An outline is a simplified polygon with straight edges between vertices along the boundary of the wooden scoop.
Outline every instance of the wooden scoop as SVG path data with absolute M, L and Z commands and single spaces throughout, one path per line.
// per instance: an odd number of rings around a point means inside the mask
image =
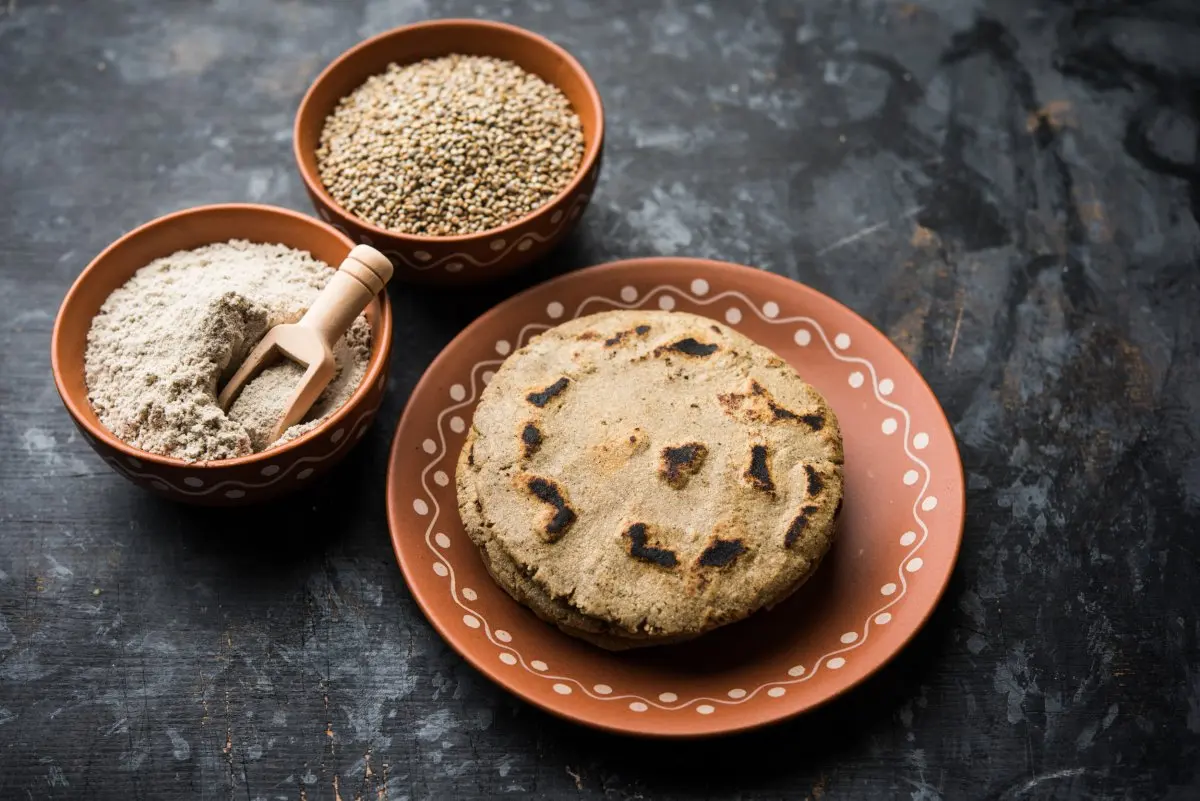
M 393 268 L 388 258 L 372 247 L 360 244 L 352 250 L 299 322 L 274 326 L 251 351 L 220 393 L 218 400 L 220 407 L 227 412 L 243 387 L 265 368 L 285 357 L 305 368 L 305 373 L 288 400 L 281 418 L 271 434 L 271 441 L 277 440 L 285 430 L 301 421 L 337 372 L 332 347 L 392 276 Z

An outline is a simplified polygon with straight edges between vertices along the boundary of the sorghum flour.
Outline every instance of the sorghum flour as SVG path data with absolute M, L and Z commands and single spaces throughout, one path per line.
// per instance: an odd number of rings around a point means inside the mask
M 121 440 L 145 451 L 191 461 L 221 460 L 259 452 L 310 430 L 350 399 L 365 375 L 370 353 L 371 331 L 361 314 L 333 349 L 338 372 L 303 422 L 288 429 L 276 443 L 267 441 L 304 370 L 286 359 L 269 368 L 244 388 L 226 415 L 217 404 L 217 392 L 255 344 L 274 325 L 298 321 L 334 272 L 308 253 L 280 245 L 233 240 L 159 258 L 139 270 L 105 300 L 88 333 L 84 370 L 90 403 L 103 424 Z
M 380 227 L 404 233 L 434 236 L 461 235 L 491 230 L 527 215 L 563 191 L 578 171 L 585 148 L 581 121 L 562 91 L 511 62 L 491 57 L 451 55 L 402 66 L 393 64 L 342 99 L 325 122 L 316 156 L 321 180 L 336 201 L 353 214 Z

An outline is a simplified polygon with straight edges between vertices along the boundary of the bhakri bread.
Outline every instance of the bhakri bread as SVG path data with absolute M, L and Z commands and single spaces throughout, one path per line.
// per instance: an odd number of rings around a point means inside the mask
M 722 324 L 690 314 L 649 311 L 613 311 L 573 320 L 544 333 L 507 358 L 483 393 L 459 461 L 456 485 L 462 521 L 497 582 L 519 601 L 568 632 L 610 648 L 680 641 L 742 618 L 789 595 L 812 573 L 833 542 L 842 495 L 842 446 L 837 420 L 821 396 L 775 354 Z

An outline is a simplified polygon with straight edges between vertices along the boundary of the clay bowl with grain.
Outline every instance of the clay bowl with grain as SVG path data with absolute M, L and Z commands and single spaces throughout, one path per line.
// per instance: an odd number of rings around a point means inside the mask
M 575 226 L 591 198 L 600 169 L 604 127 L 601 99 L 590 77 L 570 54 L 544 37 L 508 24 L 477 20 L 440 20 L 401 27 L 364 41 L 341 55 L 318 76 L 301 102 L 294 124 L 294 154 L 308 193 L 319 216 L 358 243 L 369 244 L 386 253 L 395 265 L 395 280 L 434 285 L 461 286 L 486 282 L 507 275 L 545 255 L 563 240 Z M 452 54 L 484 56 L 506 59 L 561 89 L 582 121 L 585 154 L 570 184 L 550 201 L 517 221 L 484 232 L 457 236 L 423 236 L 387 230 L 349 213 L 328 193 L 319 175 L 316 153 L 325 122 L 340 100 L 393 63 L 403 65 Z
M 191 208 L 148 222 L 112 243 L 86 267 L 69 290 L 55 321 L 52 342 L 52 367 L 57 388 L 70 415 L 85 439 L 106 463 L 133 483 L 172 500 L 204 505 L 229 506 L 256 503 L 302 488 L 333 467 L 365 435 L 383 396 L 391 344 L 391 309 L 385 291 L 372 300 L 365 313 L 372 332 L 371 354 L 363 382 L 349 400 L 314 430 L 275 448 L 249 456 L 210 462 L 191 462 L 149 453 L 124 443 L 103 426 L 89 403 L 84 366 L 87 336 L 91 322 L 108 296 L 150 261 L 179 251 L 234 239 L 281 244 L 307 251 L 336 270 L 354 244 L 346 235 L 309 216 L 279 208 L 255 205 L 230 204 Z

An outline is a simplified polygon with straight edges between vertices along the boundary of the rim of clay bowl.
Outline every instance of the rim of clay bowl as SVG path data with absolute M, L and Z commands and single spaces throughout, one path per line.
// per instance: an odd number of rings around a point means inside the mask
M 323 202 L 334 208 L 373 235 L 406 239 L 416 242 L 462 243 L 491 237 L 508 232 L 545 213 L 556 204 L 576 192 L 595 164 L 604 140 L 605 126 L 602 100 L 590 75 L 570 53 L 549 39 L 528 29 L 502 22 L 465 18 L 451 18 L 420 22 L 394 28 L 364 40 L 342 53 L 323 69 L 310 85 L 299 105 L 293 122 L 293 154 L 302 178 L 308 189 L 320 197 Z M 595 113 L 595 134 L 586 142 L 583 157 L 570 183 L 552 198 L 528 214 L 501 226 L 476 233 L 439 236 L 405 233 L 380 227 L 348 211 L 329 194 L 319 176 L 312 173 L 306 164 L 299 145 L 301 122 L 315 112 L 309 108 L 316 90 L 339 67 L 379 41 L 406 34 L 440 28 L 471 27 L 511 33 L 526 39 L 535 46 L 552 51 L 580 78 Z M 548 82 L 561 90 L 557 83 L 544 78 Z
M 191 207 L 150 220 L 116 239 L 95 256 L 73 281 L 56 314 L 51 341 L 51 364 L 57 391 L 72 417 L 87 430 L 88 434 L 124 455 L 152 464 L 193 469 L 206 469 L 249 465 L 276 459 L 281 455 L 317 438 L 344 421 L 359 404 L 387 366 L 391 350 L 392 320 L 390 298 L 384 288 L 377 329 L 372 329 L 373 344 L 377 336 L 382 345 L 370 358 L 366 374 L 352 396 L 328 418 L 312 430 L 277 447 L 253 454 L 229 459 L 191 462 L 142 450 L 124 442 L 100 423 L 89 420 L 88 413 L 95 416 L 86 395 L 77 399 L 64 385 L 60 352 L 65 346 L 61 337 L 65 311 L 85 284 L 112 252 L 131 240 L 145 235 L 156 229 L 171 226 L 195 215 L 220 211 L 266 213 L 291 218 L 306 225 L 316 226 L 331 234 L 345 245 L 348 252 L 356 245 L 350 238 L 325 222 L 293 210 L 264 204 L 226 203 Z

